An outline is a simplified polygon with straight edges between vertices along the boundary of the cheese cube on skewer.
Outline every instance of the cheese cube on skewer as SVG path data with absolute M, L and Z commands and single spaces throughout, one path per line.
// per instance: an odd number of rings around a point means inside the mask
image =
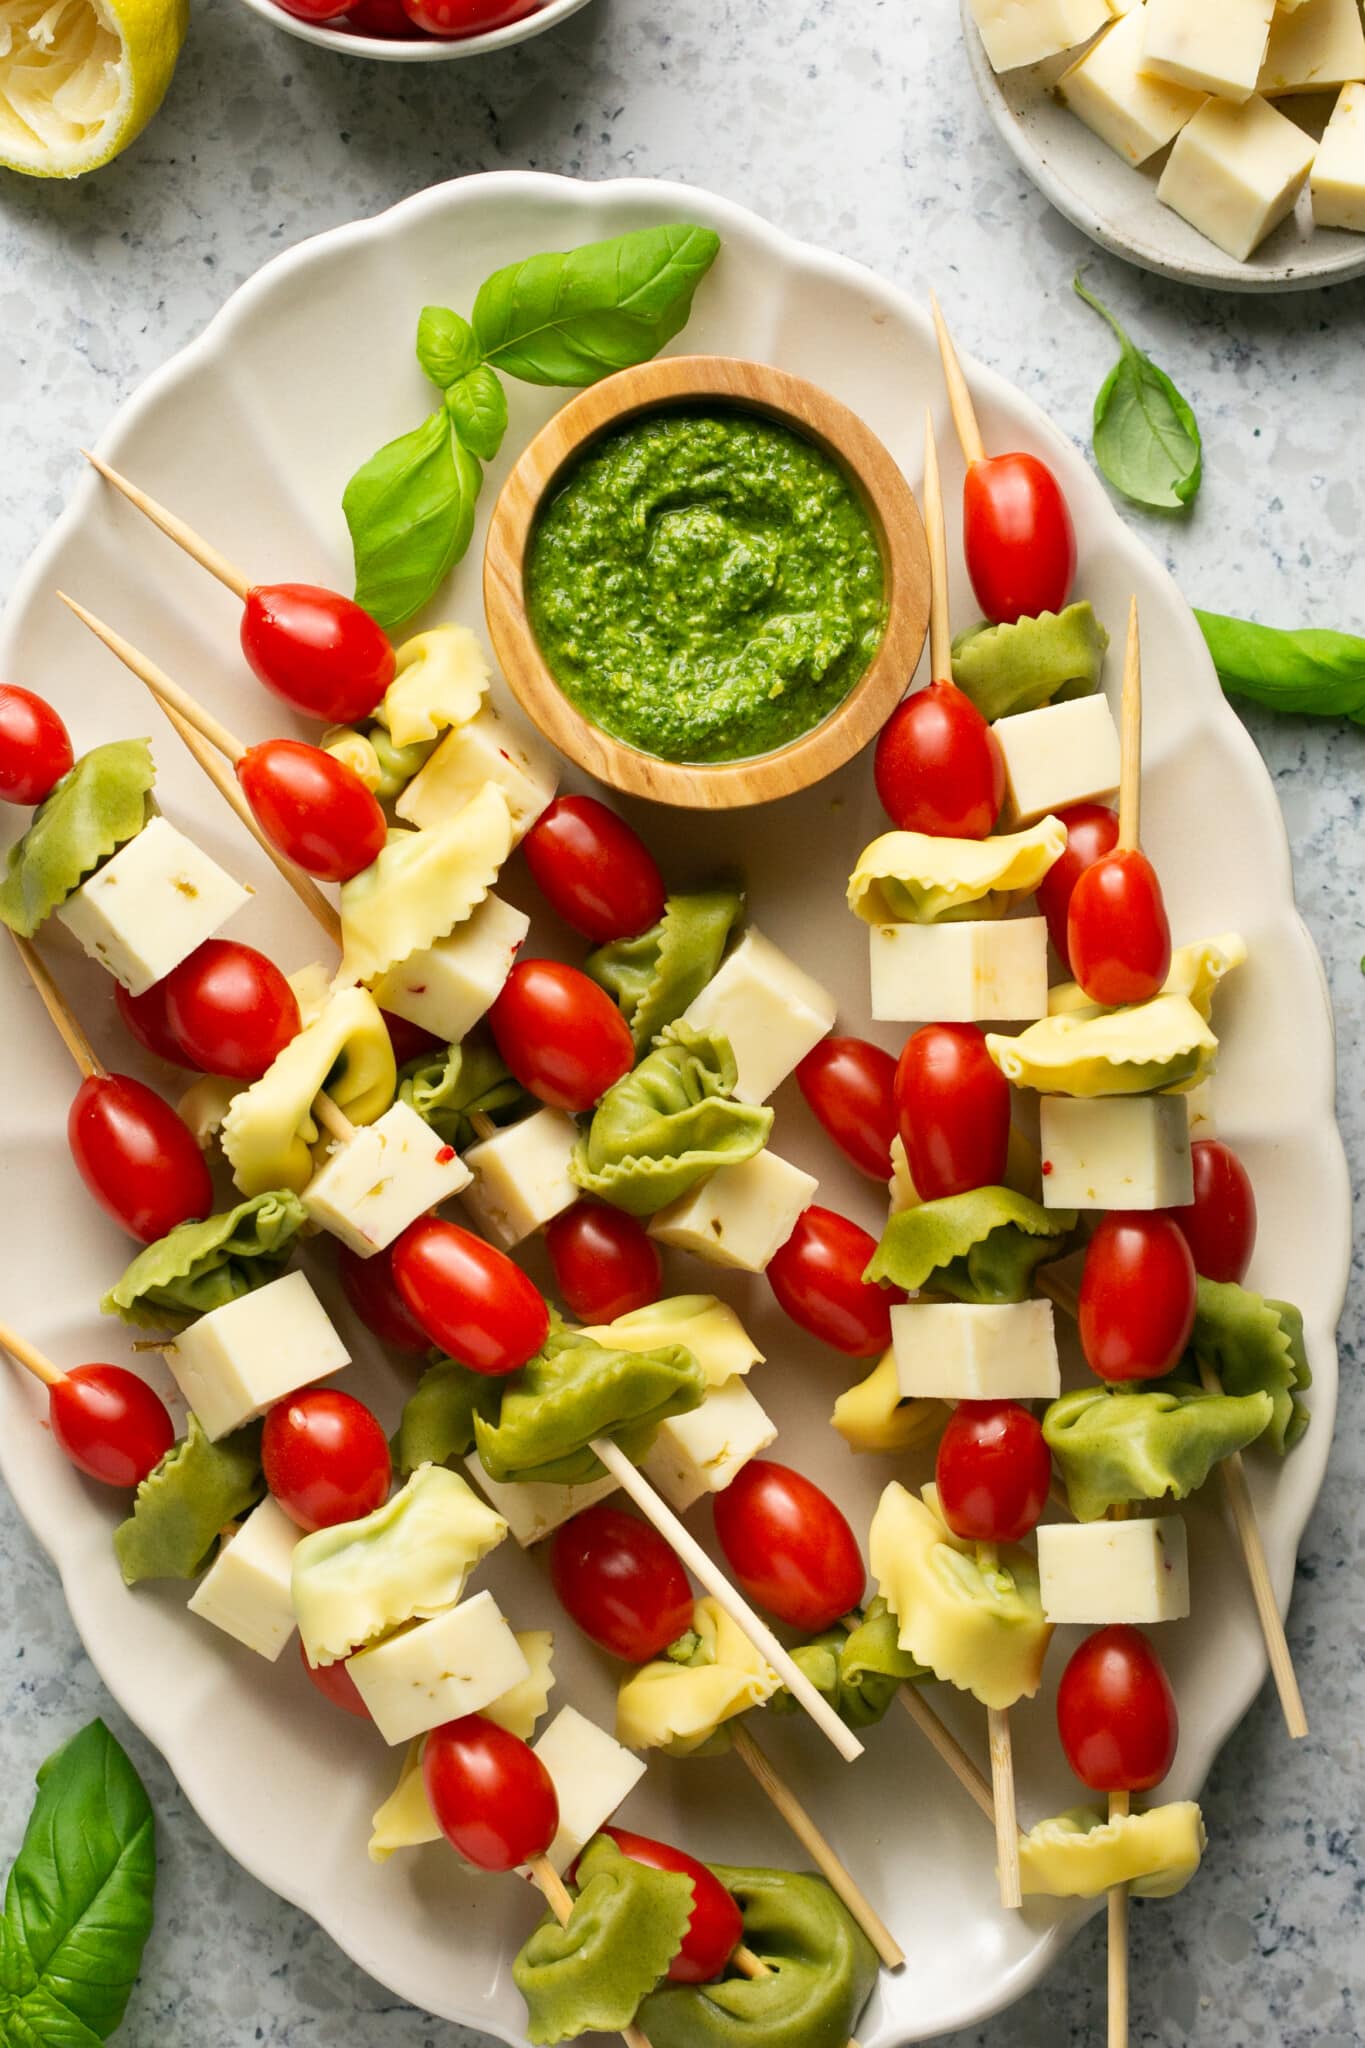
M 803 1210 L 811 1204 L 818 1189 L 818 1180 L 765 1149 L 746 1162 L 720 1168 L 692 1190 L 656 1214 L 648 1225 L 651 1236 L 720 1265 L 760 1273 L 790 1236 Z
M 396 815 L 415 826 L 427 829 L 444 823 L 490 781 L 497 785 L 507 799 L 516 844 L 550 803 L 558 783 L 557 756 L 519 720 L 515 723 L 486 705 L 471 721 L 450 730 L 396 801 Z
M 1306 133 L 1259 96 L 1238 105 L 1211 98 L 1179 134 L 1157 188 L 1157 197 L 1237 260 L 1245 261 L 1293 208 L 1314 160 L 1315 144 Z
M 1132 166 L 1139 165 L 1166 146 L 1203 103 L 1204 93 L 1145 72 L 1142 68 L 1145 31 L 1145 11 L 1139 6 L 1131 8 L 1064 73 L 1056 88 L 1059 99 L 1106 144 Z M 1003 739 L 1004 723 L 995 728 Z
M 1094 695 L 1000 719 L 993 728 L 1004 758 L 1007 782 L 1006 821 L 1011 828 L 1026 825 L 1066 806 L 1103 797 L 1118 788 L 1120 768 L 1119 734 L 1105 697 Z
M 348 1659 L 347 1668 L 382 1738 L 391 1745 L 402 1743 L 449 1720 L 480 1711 L 530 1675 L 530 1665 L 490 1591 L 484 1590 L 429 1620 L 423 1621 Z
M 228 1539 L 189 1600 L 188 1609 L 271 1662 L 276 1661 L 296 1629 L 291 1587 L 293 1552 L 303 1532 L 269 1496 L 254 1509 L 233 1536 Z
M 730 1042 L 739 1071 L 733 1094 L 742 1102 L 761 1105 L 835 1024 L 837 999 L 752 926 L 718 971 L 684 1013 L 681 1021 L 697 1031 L 722 1035 Z
M 568 1171 L 579 1135 L 576 1126 L 564 1112 L 546 1107 L 467 1149 L 464 1160 L 473 1177 L 460 1198 L 475 1223 L 508 1250 L 534 1233 L 579 1199 L 581 1192 Z
M 91 957 L 97 959 L 134 996 L 144 993 L 209 938 L 249 899 L 251 893 L 163 817 L 155 816 L 58 908 L 56 915 Z
M 1194 1200 L 1188 1103 L 1184 1095 L 1086 1099 L 1043 1097 L 1040 1106 L 1043 1204 L 1047 1208 L 1151 1210 L 1187 1205 Z
M 1311 181 L 1314 220 L 1318 226 L 1342 228 L 1365 234 L 1365 82 L 1344 85 L 1315 159 Z
M 310 1218 L 364 1258 L 388 1247 L 412 1221 L 468 1186 L 473 1175 L 453 1149 L 407 1103 L 397 1102 L 373 1124 L 357 1128 L 354 1138 L 338 1144 L 303 1192 L 302 1200 Z
M 616 1491 L 618 1483 L 610 1474 L 578 1487 L 539 1482 L 502 1483 L 491 1479 L 476 1453 L 465 1459 L 466 1468 L 480 1492 L 497 1513 L 503 1517 L 516 1543 L 525 1550 L 534 1546 L 575 1515 Z
M 380 1008 L 404 1018 L 448 1043 L 459 1043 L 490 1008 L 502 988 L 529 929 L 528 917 L 490 893 L 468 918 L 447 937 L 391 966 L 373 985 L 372 992 Z
M 1052 1302 L 1045 1299 L 1010 1304 L 910 1303 L 891 1307 L 890 1316 L 898 1382 L 902 1398 L 951 1400 L 1056 1399 L 1061 1391 Z
M 665 1421 L 640 1468 L 677 1514 L 683 1513 L 705 1494 L 722 1492 L 732 1481 L 745 1464 L 776 1440 L 778 1429 L 739 1376 L 708 1393 L 699 1408 Z
M 1244 101 L 1254 92 L 1266 52 L 1275 5 L 1273 0 L 1192 0 L 1148 0 L 1144 10 L 1145 35 L 1141 68 L 1157 77 L 1234 102 Z
M 972 0 L 972 12 L 993 69 L 999 72 L 1041 62 L 1089 39 L 1111 18 L 1110 0 Z
M 564 1706 L 532 1747 L 551 1777 L 559 1800 L 559 1830 L 547 1853 L 550 1864 L 561 1875 L 620 1805 L 645 1773 L 646 1761 L 629 1753 L 621 1744 L 571 1706 Z
M 1147 1624 L 1186 1618 L 1190 1611 L 1186 1529 L 1179 1515 L 1077 1524 L 1040 1524 L 1036 1534 L 1042 1608 L 1048 1622 L 1098 1626 L 1116 1623 Z
M 217 1439 L 248 1422 L 297 1389 L 335 1373 L 349 1363 L 349 1354 L 304 1274 L 293 1271 L 198 1318 L 166 1349 L 167 1362 L 181 1391 L 210 1439 Z
M 872 1016 L 878 1021 L 914 1021 L 973 1022 L 1038 1019 L 1047 1014 L 1047 925 L 1043 918 L 963 921 L 929 925 L 902 923 L 870 927 Z
M 1362 24 L 1359 0 L 1310 0 L 1290 13 L 1276 12 L 1267 49 L 1256 88 L 1264 96 L 1329 90 L 1348 82 L 1365 79 L 1365 28 Z

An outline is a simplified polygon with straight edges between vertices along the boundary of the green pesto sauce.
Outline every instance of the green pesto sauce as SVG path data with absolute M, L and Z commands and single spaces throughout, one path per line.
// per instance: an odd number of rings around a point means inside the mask
M 811 443 L 759 415 L 719 412 L 669 412 L 632 424 L 602 441 L 576 466 L 542 518 L 533 540 L 527 579 L 530 618 L 545 659 L 568 698 L 598 726 L 642 750 L 677 763 L 742 759 L 773 751 L 811 729 L 839 704 L 865 671 L 882 637 L 885 615 L 882 560 L 868 515 L 839 467 Z

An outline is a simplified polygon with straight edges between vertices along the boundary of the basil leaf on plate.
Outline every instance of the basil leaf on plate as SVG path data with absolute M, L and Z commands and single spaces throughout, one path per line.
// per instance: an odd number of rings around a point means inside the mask
M 482 473 L 477 460 L 453 433 L 444 407 L 411 432 L 385 445 L 350 479 L 343 496 L 343 509 L 352 538 L 356 571 L 356 599 L 387 631 L 401 625 L 427 602 L 469 545 Z
M 153 1815 L 147 1796 L 128 1757 L 103 1723 L 96 1720 L 47 1760 L 38 1773 L 38 1793 L 22 1846 L 9 1875 L 0 1930 L 0 2040 L 24 2048 L 84 2048 L 107 2039 L 121 2024 L 152 1923 L 156 1873 Z
M 537 255 L 499 270 L 480 287 L 471 317 L 483 360 L 532 384 L 578 387 L 649 359 L 685 326 L 695 290 L 717 255 L 720 240 L 713 231 L 689 224 L 672 224 L 638 231 L 564 252 Z
M 1325 629 L 1283 630 L 1224 615 L 1195 610 L 1224 691 L 1282 712 L 1343 717 L 1365 724 L 1365 638 Z
M 447 388 L 445 401 L 459 439 L 473 455 L 485 461 L 492 460 L 498 453 L 508 422 L 508 404 L 504 388 L 495 371 L 486 364 L 478 364 Z
M 437 306 L 426 306 L 419 317 L 416 341 L 417 360 L 425 375 L 443 391 L 473 368 L 478 362 L 478 344 L 468 321 L 450 309 Z
M 1190 503 L 1199 489 L 1202 467 L 1202 442 L 1194 413 L 1167 374 L 1134 344 L 1112 312 L 1084 286 L 1079 274 L 1072 280 L 1075 293 L 1111 326 L 1120 343 L 1122 353 L 1101 388 L 1094 406 L 1093 443 L 1097 463 L 1110 484 L 1133 501 L 1154 509 L 1178 509 Z

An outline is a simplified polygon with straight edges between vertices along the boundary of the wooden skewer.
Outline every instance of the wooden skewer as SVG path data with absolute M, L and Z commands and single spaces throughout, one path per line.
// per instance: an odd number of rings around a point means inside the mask
M 0 1323 L 0 1347 L 8 1351 L 16 1361 L 47 1387 L 51 1388 L 64 1382 L 67 1376 L 24 1338 L 5 1324 Z
M 529 1866 L 533 1879 L 561 1926 L 567 1924 L 573 1908 L 573 1898 L 544 1854 L 532 1859 Z M 631 2048 L 651 2048 L 647 2038 L 637 2026 L 632 2023 L 621 2030 L 621 2038 Z
M 1015 1910 L 1022 1908 L 1022 1897 L 1012 1739 L 1008 1709 L 988 1708 L 988 1735 L 993 1795 L 993 1816 L 997 1845 L 998 1874 L 1001 1903 L 1006 1909 Z M 983 1571 L 993 1571 L 998 1563 L 995 1543 L 982 1542 L 977 1544 L 977 1561 Z
M 1135 594 L 1130 603 L 1120 719 L 1121 771 L 1117 847 L 1122 850 L 1135 850 L 1140 845 L 1140 792 L 1142 737 L 1141 673 L 1138 603 Z
M 1108 2048 L 1128 2048 L 1129 2022 L 1128 1926 L 1129 1892 L 1126 1883 L 1111 1887 L 1107 1895 Z M 1129 1810 L 1129 1794 L 1125 1791 L 1110 1791 L 1108 1809 L 1110 1822 L 1126 1816 Z
M 990 1824 L 994 1825 L 995 1813 L 991 1787 L 972 1759 L 912 1683 L 908 1682 L 901 1686 L 898 1697 L 916 1726 L 946 1764 Z
M 235 765 L 246 751 L 245 744 L 147 657 L 143 655 L 113 629 L 64 592 L 58 589 L 57 596 L 148 688 L 163 705 L 171 707 Z
M 966 462 L 970 465 L 985 458 L 985 449 L 969 390 L 936 296 L 931 292 L 930 301 L 950 407 L 959 442 Z
M 952 674 L 946 535 L 936 443 L 931 410 L 926 407 L 923 492 L 924 516 L 930 563 L 930 628 L 931 680 L 950 681 Z
M 246 576 L 184 522 L 115 470 L 99 456 L 83 448 L 82 453 L 96 471 L 181 548 L 243 601 L 252 585 Z
M 107 1071 L 41 958 L 30 941 L 11 931 L 10 935 L 19 956 L 52 1021 L 84 1079 L 104 1076 Z

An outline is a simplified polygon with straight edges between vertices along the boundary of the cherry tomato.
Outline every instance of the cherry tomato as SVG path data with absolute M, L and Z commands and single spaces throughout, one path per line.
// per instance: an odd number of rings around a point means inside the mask
M 579 969 L 552 960 L 532 959 L 515 963 L 487 1018 L 501 1057 L 518 1081 L 545 1103 L 573 1114 L 590 1109 L 635 1063 L 635 1048 L 626 1021 L 608 994 Z
M 381 1011 L 391 1044 L 398 1068 L 428 1053 L 445 1050 L 445 1041 L 408 1020 L 388 1011 Z
M 744 1938 L 744 1921 L 737 1903 L 709 1868 L 677 1847 L 609 1825 L 603 1829 L 627 1858 L 651 1868 L 689 1876 L 693 1884 L 693 1910 L 679 1950 L 667 1968 L 670 1981 L 683 1983 L 705 1983 L 718 1979 Z
M 544 1235 L 559 1294 L 574 1317 L 584 1324 L 600 1324 L 659 1300 L 662 1289 L 662 1261 L 657 1247 L 637 1218 L 600 1202 L 581 1200 L 552 1220 Z
M 657 1656 L 692 1626 L 693 1596 L 683 1565 L 665 1539 L 650 1524 L 618 1508 L 601 1503 L 578 1513 L 555 1533 L 551 1554 L 551 1574 L 555 1592 L 566 1611 L 589 1639 L 614 1656 L 640 1665 Z
M 775 1462 L 756 1459 L 745 1464 L 729 1486 L 713 1498 L 716 1534 L 730 1567 L 747 1594 L 783 1622 L 807 1634 L 819 1633 L 861 1605 L 866 1583 L 865 1567 L 853 1531 L 837 1505 L 815 1484 L 796 1471 Z
M 387 825 L 378 801 L 347 765 L 309 743 L 277 738 L 247 749 L 237 764 L 237 775 L 259 825 L 280 852 L 312 875 L 329 882 L 346 882 L 372 863 L 386 844 Z
M 208 1216 L 214 1207 L 210 1174 L 192 1132 L 176 1112 L 146 1085 L 129 1076 L 109 1074 L 87 1077 L 76 1094 L 68 1118 L 68 1140 L 74 1161 L 92 1195 L 114 1219 L 144 1244 L 160 1239 L 179 1223 Z
M 370 1331 L 385 1344 L 405 1354 L 424 1357 L 432 1349 L 432 1340 L 413 1316 L 397 1286 L 392 1267 L 392 1246 L 364 1259 L 348 1246 L 337 1242 L 338 1271 L 344 1293 L 353 1310 Z
M 555 799 L 526 835 L 522 847 L 535 882 L 553 910 L 575 930 L 597 945 L 641 934 L 663 917 L 666 890 L 659 869 L 644 843 L 627 823 L 593 797 L 571 795 Z
M 1173 1208 L 1166 1212 L 1182 1232 L 1190 1248 L 1196 1273 L 1215 1282 L 1241 1282 L 1250 1263 L 1257 1235 L 1257 1210 L 1253 1186 L 1244 1164 L 1230 1148 L 1216 1140 L 1198 1140 L 1190 1146 L 1195 1195 L 1192 1204 Z
M 876 1249 L 877 1240 L 850 1220 L 818 1205 L 805 1209 L 792 1234 L 769 1263 L 766 1273 L 778 1302 L 795 1323 L 820 1340 L 854 1357 L 878 1355 L 890 1345 L 890 1307 L 906 1299 L 902 1291 L 866 1282 L 862 1276 Z
M 1068 961 L 1067 926 L 1072 891 L 1080 874 L 1116 847 L 1118 833 L 1118 815 L 1111 808 L 1095 803 L 1083 803 L 1062 809 L 1055 814 L 1067 828 L 1067 844 L 1036 890 L 1037 907 L 1046 919 L 1053 946 L 1063 961 Z
M 317 24 L 323 24 L 336 21 L 348 11 L 349 0 L 278 0 L 278 4 L 287 12 L 297 18 Z M 254 593 L 248 592 L 248 605 Z M 245 619 L 243 625 L 243 637 L 245 640 Z
M 935 1200 L 1003 1182 L 1008 1150 L 1011 1108 L 1009 1083 L 990 1057 L 984 1033 L 973 1024 L 930 1024 L 909 1037 L 896 1068 L 895 1099 L 901 1135 L 913 1185 L 923 1201 Z
M 251 669 L 268 689 L 298 710 L 326 724 L 349 724 L 372 714 L 395 675 L 394 649 L 386 634 L 364 609 L 338 592 L 306 583 L 257 586 L 247 593 L 241 627 L 241 646 Z M 305 19 L 324 22 L 348 11 L 330 0 L 290 0 L 290 11 Z
M 1176 1753 L 1179 1728 L 1175 1698 L 1160 1659 L 1144 1634 L 1129 1625 L 1111 1625 L 1095 1632 L 1075 1651 L 1064 1670 L 1058 1689 L 1057 1712 L 1060 1739 L 1071 1768 L 1086 1785 L 1095 1791 L 1146 1791 L 1167 1775 Z
M 821 1041 L 797 1066 L 796 1077 L 804 1099 L 825 1130 L 859 1171 L 878 1181 L 887 1182 L 892 1175 L 891 1142 L 897 1130 L 894 1094 L 895 1060 L 877 1045 L 850 1036 L 830 1036 Z
M 403 0 L 408 12 L 415 25 L 433 36 L 455 38 L 484 33 L 509 25 L 536 10 L 542 0 Z
M 381 1507 L 388 1497 L 392 1474 L 390 1451 L 383 1431 L 373 1413 L 354 1397 L 335 1389 L 307 1389 L 278 1403 L 266 1416 L 262 1439 L 262 1463 L 267 1486 L 284 1513 L 308 1532 L 360 1519 Z
M 992 623 L 1013 623 L 1021 617 L 1063 610 L 1074 577 L 1077 557 L 1074 529 L 1065 499 L 1053 472 L 1035 456 L 1019 452 L 979 460 L 969 465 L 964 485 L 964 550 L 970 579 L 981 609 Z
M 315 1667 L 308 1660 L 306 1649 L 300 1639 L 299 1649 L 304 1670 L 318 1691 L 335 1706 L 355 1717 L 369 1720 L 371 1716 L 356 1686 L 346 1661 Z
M 0 684 L 0 799 L 18 805 L 35 806 L 41 803 L 73 765 L 73 752 L 67 729 L 56 711 L 44 699 L 20 687 Z
M 410 40 L 422 34 L 407 15 L 400 0 L 358 0 L 358 4 L 350 7 L 346 20 L 347 27 L 358 34 L 369 37 Z
M 959 1537 L 980 1542 L 1018 1542 L 1036 1527 L 1048 1499 L 1053 1461 L 1040 1424 L 1028 1410 L 1013 1401 L 989 1400 L 960 1402 L 947 1422 L 937 1453 L 936 1476 L 940 1505 L 949 1528 Z
M 935 681 L 903 700 L 883 727 L 874 753 L 874 778 L 880 801 L 898 829 L 979 840 L 990 835 L 1006 793 L 1004 758 L 997 738 L 971 700 L 950 681 Z
M 1196 1308 L 1196 1272 L 1188 1244 L 1177 1223 L 1164 1212 L 1113 1212 L 1104 1217 L 1087 1246 L 1079 1299 L 1079 1333 L 1086 1360 L 1099 1378 L 1112 1382 L 1162 1377 L 1174 1368 L 1188 1343 Z
M 131 1489 L 139 1486 L 167 1453 L 175 1440 L 174 1424 L 164 1402 L 144 1380 L 118 1365 L 100 1363 L 76 1367 L 49 1389 L 49 1415 L 54 1436 L 71 1462 L 91 1477 L 112 1486 Z
M 451 1845 L 473 1866 L 491 1872 L 507 1872 L 545 1853 L 559 1829 L 559 1806 L 554 1784 L 547 1769 L 527 1743 L 482 1715 L 474 1714 L 442 1725 L 429 1734 L 423 1754 L 423 1778 L 432 1814 Z
M 202 943 L 158 985 L 163 991 L 164 1019 L 188 1062 L 206 1072 L 251 1082 L 263 1075 L 300 1028 L 299 1004 L 284 974 L 266 955 L 240 942 L 213 938 Z
M 459 1226 L 436 1217 L 422 1217 L 407 1227 L 392 1248 L 392 1269 L 402 1300 L 433 1343 L 472 1371 L 499 1377 L 520 1369 L 544 1344 L 550 1325 L 548 1306 L 531 1281 L 505 1254 Z
M 115 1004 L 130 1035 L 148 1052 L 172 1065 L 185 1068 L 191 1064 L 178 1040 L 172 1035 L 165 1011 L 165 983 L 164 979 L 134 998 L 119 982 L 114 985 Z
M 1077 877 L 1068 908 L 1067 950 L 1073 976 L 1093 1001 L 1109 1008 L 1144 1001 L 1157 994 L 1169 973 L 1172 952 L 1171 935 L 1160 885 L 1152 865 L 1138 849 L 1116 849 L 1096 860 Z

